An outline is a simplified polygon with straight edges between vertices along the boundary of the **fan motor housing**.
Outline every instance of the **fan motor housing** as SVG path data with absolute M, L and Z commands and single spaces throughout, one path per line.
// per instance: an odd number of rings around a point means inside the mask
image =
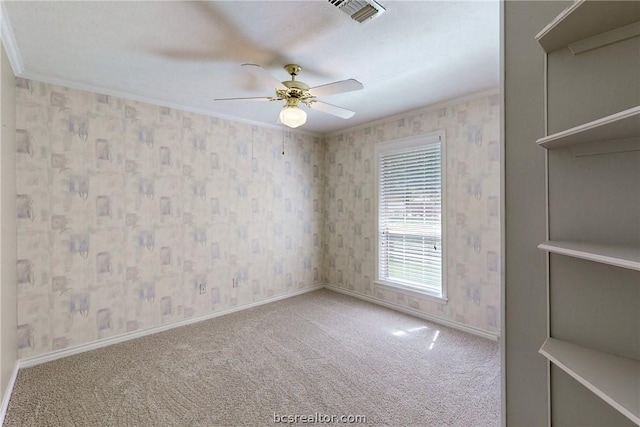
M 315 97 L 309 93 L 309 86 L 302 82 L 292 80 L 290 81 L 284 81 L 281 83 L 289 89 L 285 90 L 277 90 L 276 93 L 279 98 L 284 99 L 296 99 L 308 103 Z
M 285 99 L 287 100 L 292 99 L 302 101 L 306 103 L 310 102 L 315 97 L 309 93 L 309 87 L 306 83 L 295 80 L 295 77 L 301 72 L 302 68 L 296 64 L 287 64 L 284 68 L 291 76 L 291 80 L 281 82 L 288 90 L 276 90 L 277 97 L 280 99 Z

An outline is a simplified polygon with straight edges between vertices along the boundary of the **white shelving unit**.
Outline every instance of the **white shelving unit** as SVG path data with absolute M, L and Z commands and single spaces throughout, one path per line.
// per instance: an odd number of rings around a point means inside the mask
M 640 105 L 618 113 L 551 135 L 538 139 L 536 143 L 548 149 L 562 148 L 580 144 L 606 143 L 609 142 L 640 142 Z
M 612 15 L 610 6 L 607 2 L 578 0 L 566 9 L 536 35 L 536 39 L 547 53 L 569 46 L 577 42 L 596 37 L 603 38 L 604 42 L 600 44 L 596 43 L 592 48 L 601 46 L 635 36 L 634 26 L 631 31 L 622 32 L 620 36 L 612 38 L 604 35 L 613 31 L 620 32 L 620 30 L 640 21 L 640 10 L 633 1 L 628 2 L 617 5 L 617 10 Z M 573 48 L 572 52 L 577 53 Z
M 556 365 L 635 423 L 640 425 L 640 361 L 622 357 L 590 349 L 549 337 L 538 351 Z
M 586 242 L 548 241 L 537 246 L 539 248 L 549 252 L 606 264 L 629 269 L 640 271 L 640 247 L 629 247 L 608 245 Z
M 591 241 L 593 227 L 614 232 L 610 240 L 626 241 L 628 229 L 638 230 L 632 218 L 638 208 L 637 183 L 636 165 L 620 162 L 621 156 L 607 157 L 613 153 L 632 152 L 628 156 L 637 156 L 640 149 L 640 99 L 626 96 L 637 81 L 637 63 L 620 61 L 628 66 L 619 69 L 618 80 L 606 79 L 612 69 L 601 66 L 635 54 L 630 49 L 638 47 L 630 39 L 640 37 L 640 2 L 578 0 L 569 6 L 535 36 L 546 55 L 545 80 L 547 126 L 559 128 L 564 123 L 580 123 L 576 118 L 602 116 L 592 121 L 547 135 L 535 141 L 548 151 L 546 158 L 548 185 L 547 191 L 548 239 L 537 247 L 551 254 L 563 255 L 549 264 L 549 336 L 540 349 L 539 353 L 635 424 L 640 426 L 640 357 L 637 345 L 624 346 L 620 343 L 637 343 L 634 330 L 640 331 L 634 300 L 637 296 L 635 283 L 640 281 L 640 239 L 631 239 L 634 247 Z M 583 404 L 586 395 L 573 400 L 569 391 L 578 386 L 571 382 L 554 387 L 550 386 L 551 422 L 561 412 L 558 424 L 579 425 L 573 418 L 583 416 L 562 408 Z M 616 425 L 627 420 L 592 400 L 593 414 L 613 419 Z M 597 95 L 585 94 L 576 82 L 586 82 L 602 93 L 611 94 L 604 109 Z M 589 308 L 591 304 L 609 312 L 615 320 L 602 327 Z M 564 256 L 602 264 L 585 266 L 585 270 L 599 273 L 592 276 L 578 270 Z M 615 195 L 606 199 L 610 206 L 603 207 L 595 191 L 610 191 Z M 617 222 L 608 217 L 608 210 L 632 214 Z M 623 306 L 617 298 L 622 294 L 610 292 L 611 287 L 628 296 Z M 567 149 L 575 156 L 606 155 L 583 159 L 567 156 L 563 149 Z M 571 235 L 571 241 L 554 240 L 554 235 Z M 584 334 L 580 327 L 591 324 L 590 334 Z M 575 97 L 577 101 L 574 105 L 565 101 Z M 592 190 L 594 181 L 599 184 L 598 190 Z M 559 370 L 551 370 L 551 376 L 558 374 Z M 589 174 L 586 180 L 579 174 Z M 556 332 L 564 338 L 553 337 Z M 572 229 L 564 229 L 571 222 Z M 578 291 L 581 298 L 574 299 Z M 587 53 L 600 48 L 599 52 Z

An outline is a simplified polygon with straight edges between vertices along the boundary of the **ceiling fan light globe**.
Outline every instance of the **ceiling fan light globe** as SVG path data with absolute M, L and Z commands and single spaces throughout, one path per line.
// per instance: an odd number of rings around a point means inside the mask
M 281 123 L 291 128 L 295 128 L 300 126 L 306 123 L 307 115 L 303 110 L 296 106 L 284 106 L 281 111 L 279 117 Z

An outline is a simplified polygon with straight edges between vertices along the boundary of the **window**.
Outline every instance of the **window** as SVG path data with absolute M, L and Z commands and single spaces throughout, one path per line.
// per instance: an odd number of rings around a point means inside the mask
M 443 162 L 444 132 L 426 136 L 380 144 L 376 150 L 378 194 L 377 227 L 377 283 L 416 292 L 445 300 L 445 290 L 443 276 L 443 220 L 444 166 Z

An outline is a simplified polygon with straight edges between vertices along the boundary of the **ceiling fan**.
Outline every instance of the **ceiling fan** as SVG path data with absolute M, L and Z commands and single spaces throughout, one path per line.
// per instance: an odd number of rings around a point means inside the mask
M 255 64 L 243 64 L 242 67 L 261 81 L 275 89 L 275 96 L 267 97 L 231 98 L 215 99 L 215 101 L 286 101 L 278 117 L 281 123 L 292 128 L 303 125 L 306 121 L 307 115 L 300 107 L 301 103 L 310 108 L 345 119 L 351 118 L 355 112 L 317 100 L 318 96 L 325 96 L 363 89 L 363 85 L 355 79 L 343 80 L 311 88 L 303 82 L 296 80 L 296 76 L 301 72 L 301 67 L 296 64 L 288 64 L 284 68 L 291 77 L 291 80 L 281 82 L 260 66 Z

